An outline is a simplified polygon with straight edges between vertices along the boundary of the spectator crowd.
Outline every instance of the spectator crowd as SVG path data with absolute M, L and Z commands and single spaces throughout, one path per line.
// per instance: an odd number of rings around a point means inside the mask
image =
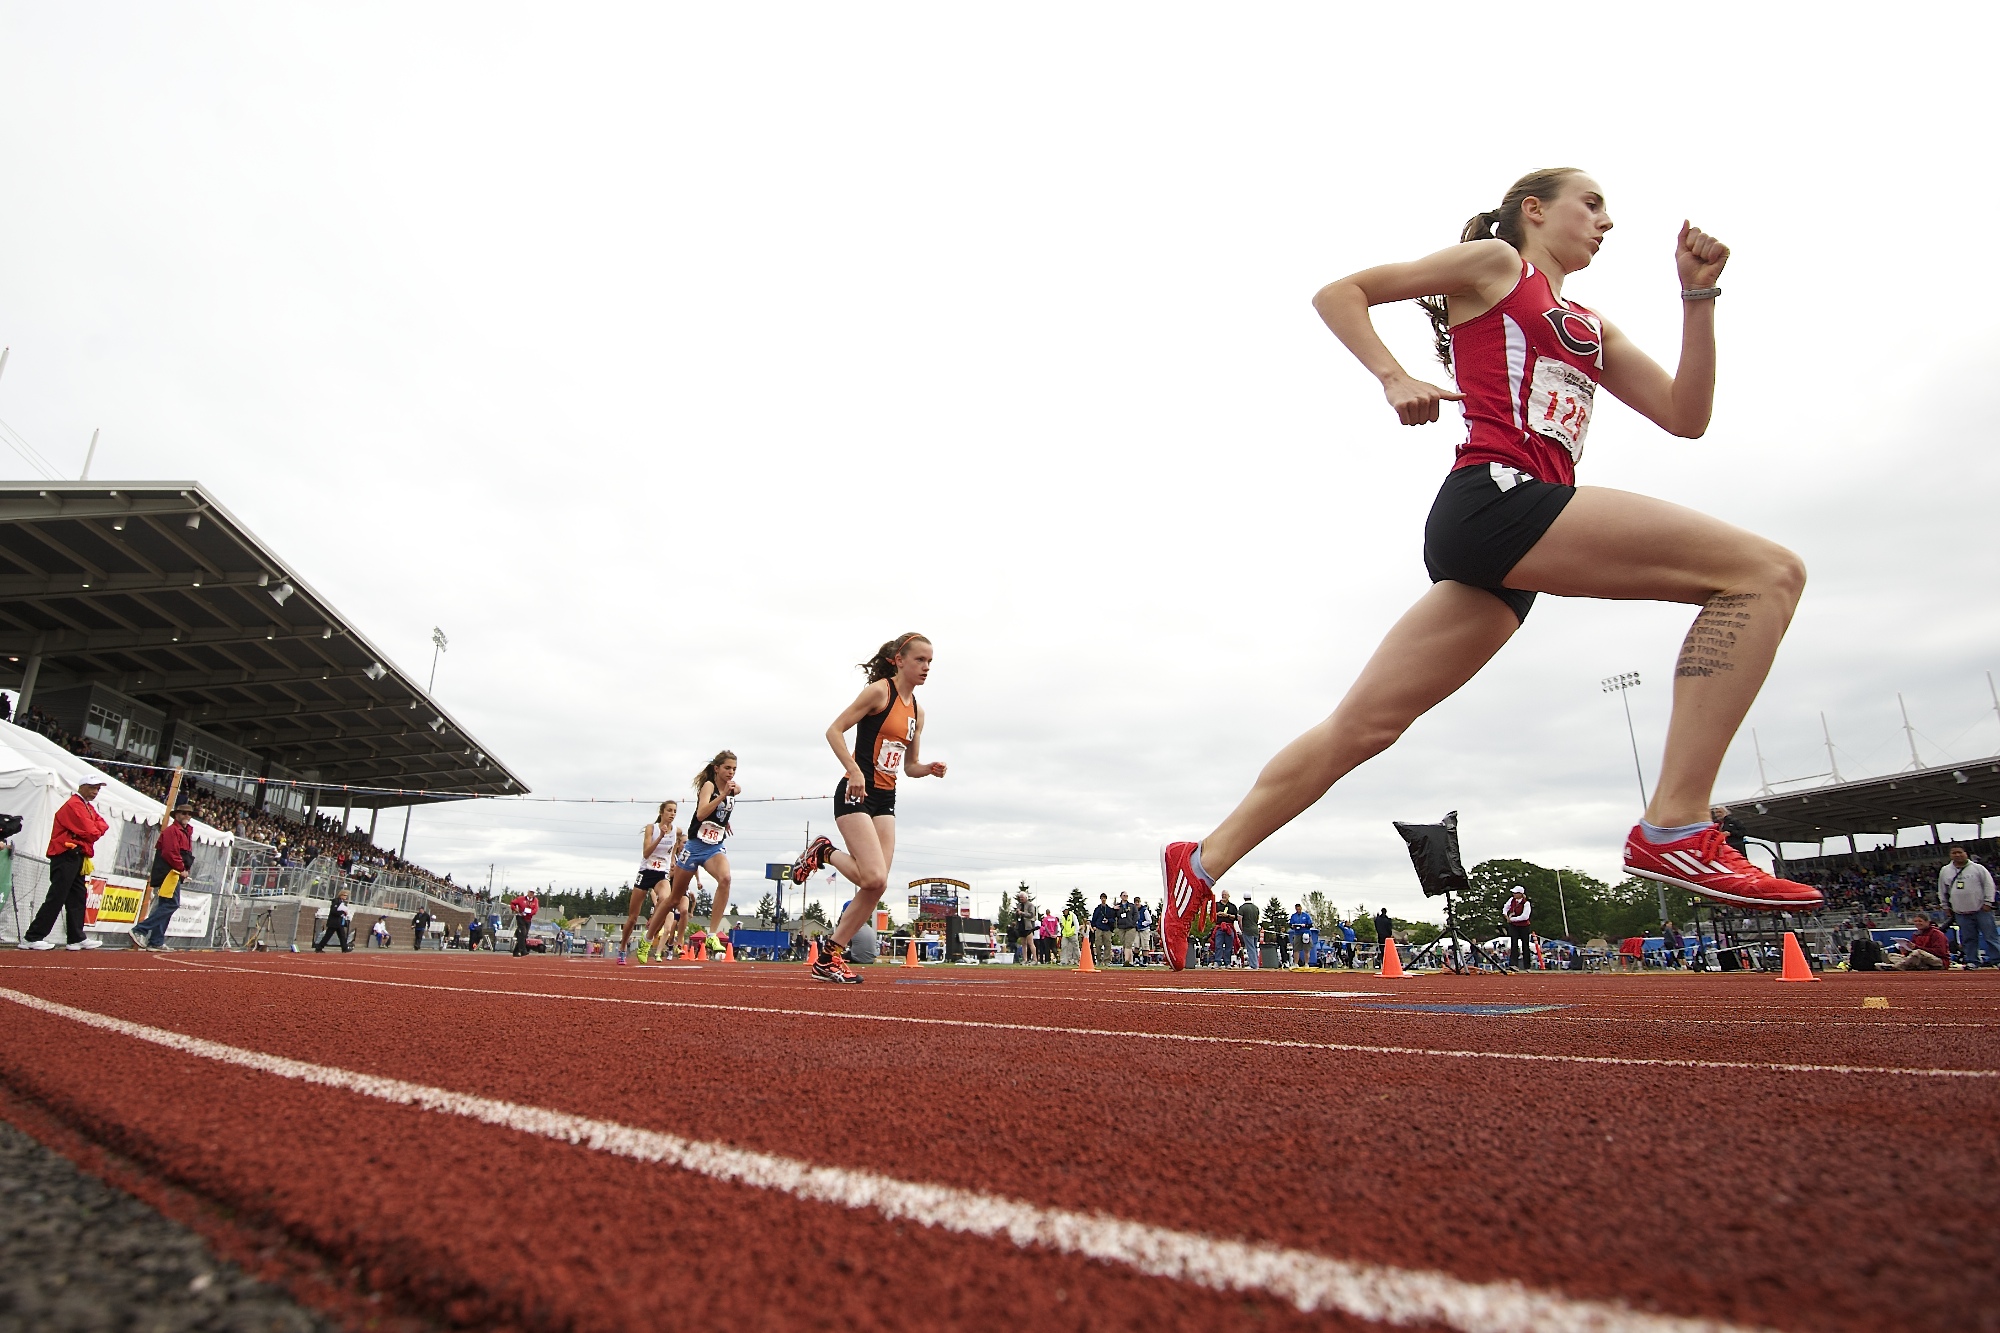
M 329 814 L 284 818 L 202 788 L 201 784 L 184 779 L 180 800 L 192 805 L 196 819 L 241 838 L 272 846 L 279 866 L 306 866 L 323 857 L 331 860 L 343 874 L 369 882 L 385 874 L 398 874 L 425 891 L 459 905 L 470 905 L 477 895 L 453 883 L 450 875 L 438 876 L 375 845 L 362 831 L 345 827 L 341 816 Z M 60 727 L 40 709 L 31 705 L 27 715 L 15 723 L 44 736 L 72 753 L 102 763 L 93 744 Z M 124 784 L 164 802 L 172 780 L 169 772 L 106 764 Z

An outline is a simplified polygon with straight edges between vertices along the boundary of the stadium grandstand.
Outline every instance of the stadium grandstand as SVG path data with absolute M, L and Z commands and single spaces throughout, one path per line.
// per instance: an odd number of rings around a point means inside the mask
M 381 809 L 526 792 L 519 778 L 197 482 L 0 482 L 0 687 L 17 691 L 11 721 L 87 758 L 141 793 L 163 800 L 176 768 L 199 820 L 233 836 L 239 852 L 216 880 L 295 887 L 300 904 L 346 880 L 400 916 L 432 903 L 471 906 L 469 891 L 375 843 Z
M 1832 910 L 1895 917 L 1937 907 L 1937 875 L 1951 845 L 1959 845 L 1991 868 L 2000 854 L 2000 838 L 1986 836 L 1987 820 L 2000 820 L 2000 755 L 1971 762 L 1907 770 L 1897 774 L 1782 792 L 1768 791 L 1727 804 L 1747 836 L 1770 844 L 1777 854 L 1776 873 L 1822 888 Z M 1948 836 L 1945 828 L 1972 829 L 1969 835 Z M 1912 833 L 1925 839 L 1908 845 L 1897 844 Z

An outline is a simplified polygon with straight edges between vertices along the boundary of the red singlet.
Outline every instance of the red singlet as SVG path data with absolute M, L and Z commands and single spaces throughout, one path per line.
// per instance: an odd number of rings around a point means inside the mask
M 1497 462 L 1545 482 L 1574 484 L 1575 464 L 1582 456 L 1596 385 L 1603 368 L 1602 324 L 1593 311 L 1555 296 L 1545 276 L 1523 258 L 1521 276 L 1508 296 L 1487 312 L 1450 330 L 1454 366 L 1469 437 L 1459 447 L 1454 469 Z

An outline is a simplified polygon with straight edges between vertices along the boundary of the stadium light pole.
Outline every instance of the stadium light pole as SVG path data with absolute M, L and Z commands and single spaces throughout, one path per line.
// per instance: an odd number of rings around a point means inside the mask
M 1642 802 L 1642 818 L 1649 801 L 1643 777 L 1643 769 L 1636 743 L 1636 734 L 1630 713 L 1628 691 L 1642 683 L 1638 672 L 1627 672 L 1601 680 L 1602 692 L 1617 693 L 1623 705 L 1628 726 L 1628 739 L 1631 745 Z M 1664 886 L 1656 881 L 1659 902 L 1660 920 L 1664 923 L 1668 918 L 1664 896 Z
M 1641 793 L 1642 811 L 1650 803 L 1643 777 L 1643 769 L 1636 743 L 1636 736 L 1630 712 L 1627 691 L 1642 682 L 1638 672 L 1630 672 L 1603 679 L 1601 685 L 1602 692 L 1618 694 L 1623 705 L 1628 726 L 1628 733 L 1635 765 L 1635 773 Z
M 441 628 L 434 627 L 432 637 L 434 647 L 433 662 L 426 691 L 427 696 L 434 692 L 435 678 L 439 656 L 448 647 L 448 640 Z M 407 848 L 413 805 L 407 805 L 405 827 L 398 855 L 399 859 L 406 859 Z

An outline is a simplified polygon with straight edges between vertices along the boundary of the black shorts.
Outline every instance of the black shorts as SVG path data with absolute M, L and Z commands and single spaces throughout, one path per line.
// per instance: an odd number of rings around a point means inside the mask
M 1425 525 L 1424 560 L 1432 582 L 1452 581 L 1487 590 L 1507 604 L 1523 622 L 1537 594 L 1502 586 L 1504 578 L 1550 527 L 1575 494 L 1575 486 L 1544 482 L 1498 465 L 1480 464 L 1454 469 L 1442 484 Z
M 847 780 L 843 777 L 836 787 L 833 800 L 836 819 L 843 815 L 864 813 L 872 817 L 895 816 L 896 792 L 895 788 L 883 789 L 869 785 L 862 803 L 851 803 L 847 800 L 848 788 Z
M 649 891 L 668 877 L 668 872 L 642 868 L 639 872 L 637 882 L 634 887 L 637 891 Z

